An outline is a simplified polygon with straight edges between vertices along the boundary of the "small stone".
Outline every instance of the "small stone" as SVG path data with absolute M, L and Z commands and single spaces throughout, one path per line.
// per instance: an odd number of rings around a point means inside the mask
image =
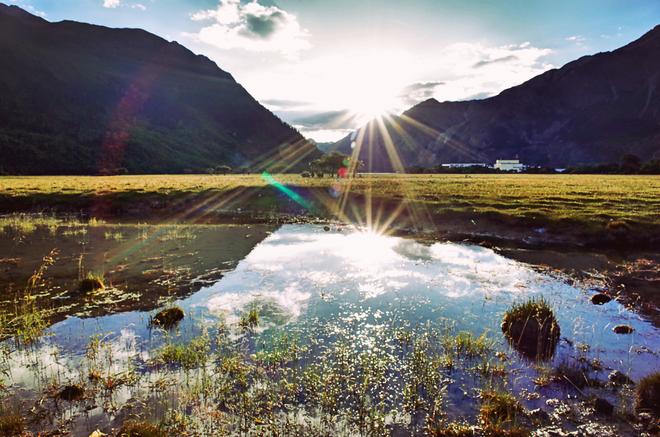
M 63 387 L 63 388 L 57 395 L 58 398 L 71 402 L 79 400 L 84 397 L 84 390 L 81 386 L 77 385 L 68 385 Z
M 608 375 L 608 379 L 612 382 L 616 384 L 622 384 L 620 385 L 629 384 L 633 384 L 633 382 L 627 375 L 622 372 L 618 370 L 614 370 Z
M 549 422 L 550 418 L 549 414 L 540 408 L 538 408 L 528 412 L 528 415 L 531 420 L 535 422 L 542 423 Z
M 157 325 L 169 330 L 175 326 L 183 319 L 185 314 L 183 310 L 177 307 L 173 307 L 161 311 L 154 316 L 152 320 L 152 325 Z
M 600 398 L 596 398 L 594 402 L 595 413 L 600 415 L 604 415 L 611 416 L 614 410 L 614 406 L 608 401 L 604 399 Z
M 613 328 L 613 332 L 617 334 L 631 334 L 634 330 L 631 326 L 625 325 L 618 325 Z
M 591 297 L 591 302 L 596 305 L 602 305 L 611 301 L 612 299 L 610 296 L 604 293 L 600 293 L 596 294 Z

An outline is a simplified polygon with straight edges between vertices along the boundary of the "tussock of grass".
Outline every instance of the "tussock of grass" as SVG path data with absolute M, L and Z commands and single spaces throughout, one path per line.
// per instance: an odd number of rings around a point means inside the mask
M 636 411 L 647 411 L 652 413 L 658 418 L 660 418 L 660 372 L 656 372 L 639 381 L 636 390 Z
M 85 293 L 106 289 L 104 283 L 103 276 L 89 272 L 85 278 L 80 281 L 79 286 L 79 291 Z
M 522 303 L 514 304 L 505 314 L 502 324 L 502 330 L 511 345 L 527 357 L 535 359 L 548 359 L 553 355 L 560 336 L 560 328 L 552 310 L 545 300 L 541 298 L 532 298 Z

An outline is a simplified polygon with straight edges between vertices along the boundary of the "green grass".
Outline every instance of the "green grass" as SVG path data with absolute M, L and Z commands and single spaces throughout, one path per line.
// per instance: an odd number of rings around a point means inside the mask
M 294 190 L 312 189 L 324 194 L 332 186 L 360 196 L 368 195 L 375 199 L 408 199 L 436 214 L 439 210 L 446 212 L 490 213 L 519 218 L 555 221 L 567 220 L 604 225 L 612 219 L 629 223 L 660 225 L 660 176 L 578 175 L 471 175 L 467 178 L 463 175 L 369 175 L 359 178 L 339 180 L 328 178 L 304 178 L 297 175 L 275 175 L 276 179 Z M 237 190 L 247 191 L 266 187 L 267 183 L 260 175 L 152 175 L 148 176 L 87 177 L 0 177 L 0 206 L 9 205 L 10 201 L 42 202 L 47 205 L 65 205 L 100 197 L 110 197 L 119 202 L 129 203 L 147 198 L 163 198 L 180 199 L 190 195 L 222 195 Z M 240 203 L 240 194 L 232 201 Z M 218 202 L 226 201 L 219 197 Z

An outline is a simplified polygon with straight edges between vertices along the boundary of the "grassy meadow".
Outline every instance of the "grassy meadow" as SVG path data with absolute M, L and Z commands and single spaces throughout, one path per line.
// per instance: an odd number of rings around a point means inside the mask
M 370 175 L 349 179 L 319 178 L 304 178 L 297 175 L 276 175 L 275 179 L 291 189 L 323 192 L 330 188 L 360 196 L 369 196 L 373 199 L 406 200 L 425 206 L 434 212 L 447 211 L 477 213 L 496 213 L 506 216 L 522 218 L 534 217 L 556 220 L 568 219 L 586 223 L 601 223 L 611 220 L 620 220 L 648 225 L 660 225 L 660 176 L 565 175 L 388 175 Z M 72 176 L 38 177 L 0 177 L 0 197 L 3 205 L 19 204 L 31 200 L 44 208 L 68 203 L 77 198 L 114 197 L 128 203 L 147 196 L 179 198 L 188 195 L 210 194 L 221 195 L 225 193 L 265 189 L 269 185 L 261 175 L 151 175 L 95 177 Z

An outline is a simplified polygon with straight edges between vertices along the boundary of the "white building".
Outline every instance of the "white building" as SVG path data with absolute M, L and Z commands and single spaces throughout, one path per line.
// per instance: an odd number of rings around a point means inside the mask
M 510 171 L 521 172 L 527 167 L 518 160 L 503 160 L 497 159 L 494 168 L 503 171 Z
M 487 167 L 489 166 L 485 163 L 444 163 L 441 167 L 448 168 L 460 168 L 479 167 Z

